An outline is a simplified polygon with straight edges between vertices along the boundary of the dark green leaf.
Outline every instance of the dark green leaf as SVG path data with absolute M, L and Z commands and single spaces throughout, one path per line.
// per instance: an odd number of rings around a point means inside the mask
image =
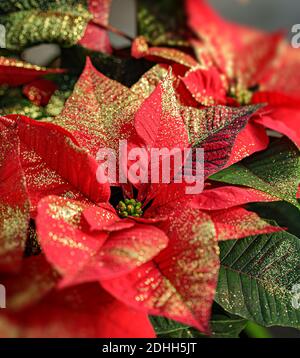
M 150 319 L 158 337 L 165 338 L 191 338 L 195 337 L 193 335 L 190 327 L 184 325 L 172 320 L 162 317 L 151 317 Z
M 282 200 L 286 201 L 298 207 L 300 207 L 296 199 L 296 196 L 300 180 L 299 170 L 300 166 L 300 160 L 299 151 L 293 143 L 284 138 L 275 142 L 265 151 L 252 156 L 239 163 L 232 166 L 210 177 L 210 179 L 221 182 L 237 185 L 242 185 L 260 190 Z
M 237 338 L 246 325 L 247 321 L 239 317 L 231 315 L 221 314 L 213 314 L 210 324 L 212 333 L 211 338 Z M 166 318 L 160 317 L 151 317 L 151 321 L 158 336 L 162 338 L 187 338 L 206 337 L 195 329 L 191 327 L 186 326 L 175 321 L 170 320 Z
M 58 116 L 63 108 L 66 100 L 71 94 L 76 81 L 78 77 L 66 74 L 65 74 L 63 75 L 48 75 L 47 78 L 56 82 L 59 88 L 52 96 L 47 106 L 41 107 L 34 104 L 29 100 L 23 96 L 21 88 L 11 88 L 3 89 L 2 96 L 0 90 L 0 115 L 16 114 L 25 115 L 34 119 L 39 119 Z
M 293 303 L 296 298 L 294 289 L 300 282 L 300 239 L 286 232 L 280 232 L 271 234 L 247 238 L 242 240 L 222 242 L 220 246 L 221 252 L 221 266 L 217 293 L 215 299 L 226 311 L 240 316 L 264 326 L 271 326 L 276 325 L 300 328 L 300 310 Z
M 62 49 L 62 68 L 70 68 L 73 72 L 82 73 L 84 68 L 87 56 L 89 56 L 96 69 L 108 77 L 121 83 L 129 87 L 138 81 L 143 74 L 153 66 L 153 64 L 143 59 L 138 60 L 130 57 L 131 56 L 125 53 L 123 57 L 119 57 L 99 52 L 86 49 L 79 46 L 73 46 L 72 48 L 66 49 Z
M 183 0 L 164 0 L 160 1 L 146 0 L 138 0 L 138 34 L 145 37 L 152 45 L 185 46 L 186 44 L 184 37 L 186 30 L 185 23 L 186 25 Z
M 28 116 L 35 119 L 41 119 L 45 114 L 44 108 L 35 105 L 29 100 L 22 95 L 22 90 L 19 88 L 8 88 L 0 97 L 0 115 L 16 114 L 20 114 Z
M 268 220 L 272 220 L 276 222 L 280 227 L 285 227 L 290 234 L 297 236 L 295 237 L 300 237 L 300 217 L 299 210 L 294 206 L 286 202 L 280 201 L 282 202 L 258 203 L 248 204 L 248 209 L 257 213 L 261 217 Z
M 214 315 L 211 321 L 212 337 L 217 338 L 238 338 L 240 333 L 245 327 L 247 323 L 248 322 L 244 319 L 236 316 L 227 317 L 229 316 L 223 315 Z

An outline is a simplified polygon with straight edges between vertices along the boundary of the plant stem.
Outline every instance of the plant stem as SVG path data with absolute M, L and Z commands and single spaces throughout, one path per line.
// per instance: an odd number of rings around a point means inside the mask
M 272 338 L 272 336 L 269 330 L 253 322 L 248 322 L 247 326 L 245 328 L 245 332 L 249 338 Z
M 104 25 L 97 22 L 92 21 L 93 24 L 98 27 L 109 32 L 115 33 L 117 35 L 126 39 L 131 42 L 135 41 L 134 40 L 132 37 L 118 29 L 110 25 Z

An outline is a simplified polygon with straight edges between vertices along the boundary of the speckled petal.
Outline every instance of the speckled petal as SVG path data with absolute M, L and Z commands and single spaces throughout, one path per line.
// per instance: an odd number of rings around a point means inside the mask
M 22 169 L 19 156 L 20 146 L 19 140 L 16 131 L 7 129 L 0 121 L 0 271 L 15 271 L 19 269 L 21 264 L 23 254 L 27 235 L 27 229 L 29 222 L 29 215 L 30 205 L 26 188 L 24 173 Z
M 7 310 L 1 310 L 0 315 L 0 337 L 5 338 L 154 338 L 155 334 L 147 315 L 129 307 L 118 301 L 111 296 L 96 283 L 77 286 L 59 291 L 53 291 L 38 303 L 29 308 L 17 313 Z
M 278 201 L 278 198 L 272 196 L 257 190 L 249 188 L 238 186 L 217 186 L 217 187 L 205 190 L 199 195 L 197 195 L 193 201 L 193 207 L 203 210 L 220 210 L 255 202 L 267 202 Z
M 266 234 L 285 230 L 277 226 L 274 226 L 268 223 L 259 217 L 256 213 L 247 211 L 247 210 L 241 207 L 235 207 L 230 209 L 217 211 L 211 211 L 209 214 L 214 223 L 216 230 L 217 239 L 220 241 L 238 239 L 250 236 L 253 236 L 261 234 Z
M 50 194 L 63 195 L 67 197 L 83 199 L 89 199 L 95 202 L 105 202 L 110 197 L 110 189 L 108 184 L 99 184 L 96 175 L 98 168 L 96 161 L 83 149 L 81 149 L 72 135 L 60 127 L 48 123 L 38 122 L 27 117 L 15 115 L 11 115 L 1 120 L 7 127 L 16 126 L 21 143 L 21 161 L 25 174 L 28 189 L 32 202 L 32 210 L 35 210 L 38 200 L 42 197 Z
M 143 99 L 128 88 L 117 82 L 108 78 L 96 70 L 88 58 L 84 71 L 76 85 L 73 93 L 68 100 L 62 113 L 51 122 L 59 125 L 71 132 L 81 146 L 89 151 L 91 155 L 95 157 L 100 148 L 110 148 L 118 150 L 119 140 L 124 139 L 128 139 L 133 132 L 134 116 Z
M 104 232 L 97 233 L 96 235 L 91 235 L 88 230 L 86 223 L 82 219 L 82 213 L 89 205 L 59 197 L 49 196 L 40 201 L 38 208 L 38 213 L 36 221 L 37 225 L 37 233 L 42 249 L 48 260 L 63 277 L 74 277 L 86 265 L 92 256 L 96 254 L 107 238 L 108 235 Z
M 153 61 L 157 63 L 176 63 L 184 66 L 188 68 L 194 67 L 198 65 L 196 60 L 190 55 L 184 52 L 174 48 L 164 47 L 150 47 L 144 37 L 140 36 L 133 41 L 131 52 L 132 56 L 137 59 L 141 58 L 145 58 L 149 60 L 149 61 Z
M 219 265 L 218 250 L 214 225 L 209 216 L 197 210 L 188 209 L 184 204 L 179 203 L 175 210 L 167 207 L 161 210 L 161 215 L 169 215 L 169 220 L 160 226 L 167 232 L 170 239 L 169 246 L 151 262 L 142 266 L 128 275 L 113 280 L 101 281 L 102 285 L 117 298 L 134 307 L 145 310 L 150 314 L 161 315 L 194 326 L 207 333 L 209 329 L 209 318 L 217 281 Z

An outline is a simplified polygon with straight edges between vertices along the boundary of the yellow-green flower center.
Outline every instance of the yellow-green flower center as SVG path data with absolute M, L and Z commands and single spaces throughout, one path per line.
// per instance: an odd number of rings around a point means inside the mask
M 135 217 L 141 217 L 143 213 L 142 208 L 142 203 L 137 201 L 134 199 L 125 199 L 124 201 L 120 201 L 118 204 L 116 210 L 117 208 L 118 215 L 122 218 L 126 218 L 130 216 Z
M 231 97 L 235 98 L 241 105 L 246 105 L 250 104 L 253 96 L 253 92 L 250 90 L 241 85 L 238 84 L 238 85 L 231 86 L 230 91 L 229 93 Z

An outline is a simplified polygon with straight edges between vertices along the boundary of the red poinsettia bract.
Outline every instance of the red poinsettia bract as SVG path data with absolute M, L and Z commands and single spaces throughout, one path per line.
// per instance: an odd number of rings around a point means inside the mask
M 235 24 L 224 19 L 209 6 L 206 0 L 186 0 L 186 8 L 189 26 L 202 41 L 192 41 L 197 54 L 197 46 L 205 49 L 206 55 L 211 59 L 207 70 L 196 69 L 187 74 L 184 81 L 194 97 L 201 103 L 202 98 L 201 93 L 206 93 L 209 85 L 203 85 L 199 88 L 201 82 L 197 85 L 193 83 L 194 78 L 202 76 L 208 71 L 213 74 L 214 66 L 218 67 L 219 77 L 218 82 L 222 81 L 224 90 L 238 101 L 246 101 L 250 103 L 264 103 L 269 105 L 264 110 L 265 114 L 260 116 L 256 122 L 289 137 L 299 146 L 299 134 L 298 123 L 300 98 L 298 69 L 300 62 L 299 52 L 291 47 L 284 39 L 283 34 L 279 33 L 272 34 Z M 212 93 L 210 102 L 214 104 L 224 100 L 224 97 L 220 97 L 220 89 Z M 232 99 L 227 98 L 230 102 L 234 103 Z
M 122 191 L 121 200 L 128 211 L 124 216 L 122 207 L 111 204 L 108 184 L 100 184 L 96 178 L 98 166 L 94 158 L 98 148 L 107 145 L 115 149 L 118 138 L 127 138 L 131 146 L 145 148 L 183 148 L 194 145 L 198 139 L 209 150 L 214 143 L 225 144 L 225 158 L 222 149 L 220 158 L 213 155 L 206 165 L 208 173 L 214 173 L 227 165 L 237 133 L 247 124 L 249 108 L 240 110 L 220 108 L 213 112 L 181 107 L 177 100 L 170 75 L 165 78 L 145 101 L 137 91 L 137 87 L 128 89 L 100 74 L 88 63 L 84 73 L 57 124 L 39 122 L 17 115 L 0 118 L 3 134 L 0 145 L 15 158 L 15 168 L 9 166 L 8 156 L 4 156 L 1 174 L 8 183 L 13 182 L 20 194 L 15 196 L 0 191 L 0 198 L 8 212 L 1 208 L 0 223 L 6 225 L 8 219 L 13 218 L 14 208 L 22 226 L 15 232 L 7 231 L 4 238 L 6 251 L 10 249 L 8 243 L 22 237 L 22 245 L 15 248 L 9 262 L 0 262 L 10 273 L 2 276 L 13 295 L 8 298 L 8 310 L 0 314 L 0 320 L 12 328 L 7 335 L 22 336 L 91 336 L 108 337 L 149 336 L 153 335 L 147 316 L 151 314 L 165 316 L 196 327 L 208 334 L 211 308 L 217 283 L 219 264 L 218 241 L 245 237 L 279 230 L 239 205 L 253 201 L 270 201 L 275 199 L 259 192 L 237 187 L 212 188 L 208 185 L 200 195 L 186 195 L 186 184 L 116 183 Z M 25 231 L 32 223 L 28 219 L 35 220 L 37 237 L 43 254 L 20 259 L 27 243 Z M 116 133 L 111 133 L 111 124 L 104 122 L 97 128 L 90 126 L 90 121 L 105 119 L 110 112 L 118 119 L 126 112 L 128 117 L 116 126 Z M 101 91 L 107 92 L 108 88 L 112 95 L 103 107 L 98 101 Z M 196 131 L 190 132 L 189 122 L 198 117 L 202 119 Z M 82 86 L 90 91 L 90 101 L 80 97 Z M 215 199 L 222 190 L 227 193 L 221 203 Z M 126 104 L 115 106 L 119 96 L 128 100 Z M 131 215 L 134 206 L 142 215 Z M 31 292 L 29 303 L 24 292 Z M 18 263 L 17 272 L 11 268 Z M 19 291 L 17 282 L 23 282 Z M 220 113 L 226 116 L 220 121 Z M 233 131 L 234 123 L 239 130 Z

